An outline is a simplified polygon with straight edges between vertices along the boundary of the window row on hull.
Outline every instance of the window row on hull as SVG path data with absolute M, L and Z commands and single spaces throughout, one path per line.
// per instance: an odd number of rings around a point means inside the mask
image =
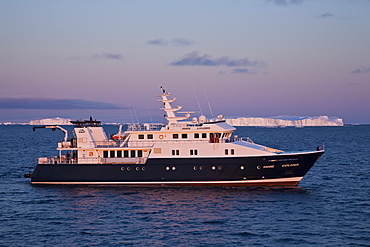
M 118 157 L 116 158 L 127 157 L 143 157 L 143 150 L 109 150 L 104 150 L 103 153 L 103 157 L 106 158 L 113 158 Z

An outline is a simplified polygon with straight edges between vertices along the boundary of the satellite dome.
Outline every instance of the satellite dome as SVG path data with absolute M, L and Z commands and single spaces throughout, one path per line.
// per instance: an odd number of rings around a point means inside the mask
M 199 118 L 199 123 L 205 123 L 207 120 L 205 116 L 203 115 L 199 116 L 198 120 Z

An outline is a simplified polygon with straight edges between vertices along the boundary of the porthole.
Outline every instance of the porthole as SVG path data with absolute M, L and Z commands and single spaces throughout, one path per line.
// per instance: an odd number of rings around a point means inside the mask
M 176 167 L 172 167 L 172 170 L 176 170 Z
M 142 171 L 145 171 L 147 169 L 144 167 L 142 167 Z
M 200 165 L 199 170 L 203 170 L 203 166 L 201 166 Z
M 222 170 L 222 166 L 218 166 L 218 170 Z
M 193 166 L 193 170 L 197 170 L 197 167 L 195 166 Z
M 214 166 L 212 166 L 212 170 L 216 170 L 216 167 Z
M 120 168 L 122 172 L 123 171 L 125 170 L 125 167 L 122 167 Z
M 136 171 L 139 171 L 140 169 L 140 167 L 136 167 Z
M 261 169 L 261 166 L 259 166 L 255 167 L 259 170 Z
M 170 170 L 170 167 L 167 166 L 166 169 L 167 171 Z
M 126 170 L 129 171 L 132 169 L 129 167 L 128 166 Z
M 240 169 L 243 170 L 246 168 L 244 166 L 240 166 Z

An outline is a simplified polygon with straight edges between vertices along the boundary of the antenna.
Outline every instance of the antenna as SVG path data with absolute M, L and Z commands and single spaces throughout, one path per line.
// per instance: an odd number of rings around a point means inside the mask
M 201 81 L 201 85 L 207 101 L 209 108 L 210 111 L 211 113 L 212 118 L 214 116 L 210 103 L 207 95 L 202 82 Z
M 133 117 L 131 109 L 131 105 L 129 108 L 129 110 L 131 118 L 133 125 L 135 123 Z
M 149 107 L 147 106 L 148 113 L 151 121 L 152 124 L 153 122 L 153 120 L 149 110 Z
M 196 92 L 194 88 L 193 83 L 191 83 L 192 88 L 195 95 L 196 100 L 201 114 L 202 116 L 203 114 L 198 98 Z
M 139 123 L 139 122 L 136 110 L 132 104 L 133 111 L 134 111 L 137 123 Z

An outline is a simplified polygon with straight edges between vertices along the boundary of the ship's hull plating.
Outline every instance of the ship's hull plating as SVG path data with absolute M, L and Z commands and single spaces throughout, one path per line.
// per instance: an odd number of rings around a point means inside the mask
M 148 159 L 145 164 L 38 164 L 35 169 L 31 177 L 32 184 L 87 184 L 128 185 L 227 185 L 231 186 L 248 185 L 296 185 L 309 170 L 323 153 L 323 151 L 255 157 L 197 158 L 172 158 Z

